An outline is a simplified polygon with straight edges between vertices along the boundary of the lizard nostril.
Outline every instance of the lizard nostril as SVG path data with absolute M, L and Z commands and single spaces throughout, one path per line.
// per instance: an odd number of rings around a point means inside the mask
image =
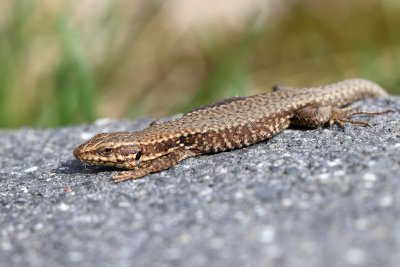
M 80 146 L 76 148 L 75 148 L 73 152 L 73 155 L 76 157 L 74 158 L 80 159 L 80 158 L 82 154 L 81 146 Z

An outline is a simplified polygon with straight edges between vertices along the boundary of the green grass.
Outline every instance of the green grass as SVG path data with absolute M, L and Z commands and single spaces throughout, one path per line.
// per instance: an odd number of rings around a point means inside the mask
M 376 81 L 393 94 L 400 94 L 400 30 L 400 5 L 388 0 L 313 2 L 294 1 L 286 4 L 285 12 L 273 12 L 265 18 L 258 11 L 243 19 L 240 27 L 206 22 L 200 26 L 193 26 L 184 31 L 179 31 L 169 15 L 173 6 L 156 0 L 147 1 L 139 6 L 128 0 L 111 2 L 107 6 L 95 5 L 89 8 L 64 2 L 23 0 L 0 6 L 0 122 L 0 128 L 15 128 L 23 126 L 51 127 L 90 122 L 99 117 L 112 117 L 163 116 L 178 112 L 183 112 L 225 97 L 265 92 L 274 84 L 284 84 L 296 86 L 320 84 L 352 77 L 362 77 Z

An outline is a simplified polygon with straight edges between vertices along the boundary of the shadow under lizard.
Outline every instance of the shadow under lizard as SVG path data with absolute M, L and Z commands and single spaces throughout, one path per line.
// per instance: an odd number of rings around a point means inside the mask
M 214 153 L 246 146 L 265 140 L 277 134 L 292 125 L 314 128 L 327 124 L 336 124 L 343 128 L 345 122 L 366 125 L 365 121 L 355 121 L 350 118 L 356 114 L 369 114 L 373 115 L 385 113 L 388 111 L 370 112 L 344 107 L 351 103 L 367 97 L 386 97 L 387 93 L 378 85 L 368 80 L 360 79 L 351 79 L 327 85 L 300 89 L 291 87 L 275 86 L 273 92 L 246 97 L 236 97 L 224 100 L 198 109 L 188 113 L 179 118 L 165 122 L 155 121 L 142 131 L 130 132 L 101 133 L 76 148 L 73 153 L 76 158 L 87 164 L 91 164 L 117 167 L 125 170 L 113 177 L 113 181 L 118 182 L 139 178 L 151 173 L 158 172 L 169 168 L 187 158 L 203 154 Z

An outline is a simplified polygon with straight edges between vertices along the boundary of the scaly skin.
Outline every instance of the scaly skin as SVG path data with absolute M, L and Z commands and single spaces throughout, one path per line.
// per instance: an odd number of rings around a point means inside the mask
M 385 112 L 370 112 L 341 108 L 345 105 L 367 97 L 386 97 L 387 93 L 378 85 L 370 81 L 361 79 L 351 79 L 324 86 L 300 89 L 278 86 L 274 88 L 275 92 L 246 97 L 236 97 L 224 100 L 188 113 L 179 118 L 166 122 L 154 122 L 146 129 L 136 132 L 120 132 L 99 134 L 75 149 L 74 154 L 77 159 L 89 164 L 112 166 L 128 170 L 120 173 L 112 179 L 116 182 L 139 178 L 148 174 L 167 169 L 184 159 L 201 154 L 218 152 L 250 145 L 272 137 L 291 125 L 297 125 L 315 128 L 327 123 L 331 124 L 336 123 L 343 128 L 345 122 L 355 123 L 367 125 L 366 122 L 354 121 L 350 119 L 353 114 L 381 114 Z

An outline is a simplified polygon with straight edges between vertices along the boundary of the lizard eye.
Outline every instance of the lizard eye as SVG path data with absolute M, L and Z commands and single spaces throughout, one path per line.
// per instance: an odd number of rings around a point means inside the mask
M 105 156 L 109 155 L 112 151 L 112 148 L 106 147 L 107 148 L 103 148 L 100 152 L 101 154 Z

